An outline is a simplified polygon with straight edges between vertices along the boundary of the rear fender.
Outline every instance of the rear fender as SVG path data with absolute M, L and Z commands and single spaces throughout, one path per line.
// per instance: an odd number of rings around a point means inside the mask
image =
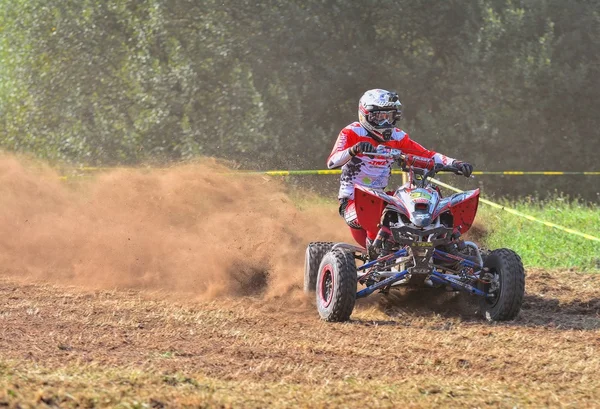
M 359 224 L 367 231 L 375 233 L 380 229 L 378 228 L 383 210 L 387 204 L 393 205 L 402 213 L 407 214 L 405 207 L 398 199 L 382 191 L 358 185 L 355 185 L 354 197 L 357 216 Z

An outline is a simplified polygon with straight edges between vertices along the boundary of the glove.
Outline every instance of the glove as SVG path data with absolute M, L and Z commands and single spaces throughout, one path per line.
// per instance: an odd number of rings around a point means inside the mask
M 469 163 L 457 160 L 454 160 L 453 165 L 454 166 L 466 177 L 470 177 L 472 173 L 473 169 L 473 166 Z
M 376 151 L 375 147 L 368 142 L 360 142 L 352 146 L 349 150 L 349 152 L 351 156 L 355 156 L 358 154 L 368 152 L 374 152 Z

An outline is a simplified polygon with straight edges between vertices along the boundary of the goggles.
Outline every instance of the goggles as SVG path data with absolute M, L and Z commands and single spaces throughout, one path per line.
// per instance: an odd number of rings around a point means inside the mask
M 389 110 L 387 111 L 376 111 L 368 113 L 368 121 L 378 126 L 388 125 L 392 125 L 396 121 L 397 117 L 397 111 L 393 110 Z

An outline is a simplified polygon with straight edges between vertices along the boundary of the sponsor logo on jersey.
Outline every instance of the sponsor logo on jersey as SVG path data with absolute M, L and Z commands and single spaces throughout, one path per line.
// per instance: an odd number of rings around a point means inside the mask
M 387 160 L 371 160 L 370 163 L 373 166 L 387 166 Z

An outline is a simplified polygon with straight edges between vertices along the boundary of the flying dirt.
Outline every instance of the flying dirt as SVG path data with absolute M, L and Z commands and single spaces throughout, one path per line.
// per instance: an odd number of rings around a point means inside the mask
M 166 169 L 123 169 L 106 172 L 74 185 L 61 181 L 57 172 L 48 167 L 23 161 L 11 156 L 2 156 L 0 160 L 0 263 L 3 275 L 98 288 L 131 288 L 183 292 L 205 299 L 221 296 L 253 295 L 262 294 L 268 297 L 293 291 L 301 285 L 304 249 L 308 242 L 315 239 L 346 240 L 347 229 L 333 207 L 316 211 L 298 209 L 287 194 L 285 186 L 276 179 L 233 174 L 231 170 L 213 161 L 177 166 Z

